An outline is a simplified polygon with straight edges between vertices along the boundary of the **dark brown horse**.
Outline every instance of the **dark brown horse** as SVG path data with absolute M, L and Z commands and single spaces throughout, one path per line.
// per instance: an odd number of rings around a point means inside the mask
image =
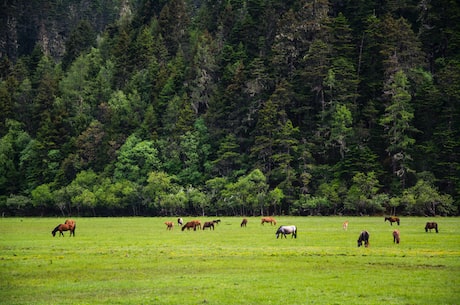
M 393 238 L 394 243 L 400 244 L 398 243 L 400 243 L 400 234 L 399 230 L 395 230 L 392 232 Z
M 59 232 L 59 236 L 64 236 L 63 231 L 70 231 L 70 235 L 68 236 L 75 236 L 76 223 L 74 220 L 70 219 L 67 219 L 64 224 L 60 224 L 51 232 L 53 236 L 53 238 L 58 230 Z
M 214 221 L 209 221 L 211 222 L 205 222 L 203 225 L 203 230 L 205 230 L 207 228 L 214 230 Z
M 427 222 L 425 228 L 425 230 L 427 233 L 429 229 L 430 233 L 432 229 L 435 229 L 436 233 L 438 233 L 438 224 L 435 222 Z
M 388 220 L 390 222 L 391 226 L 393 222 L 397 222 L 398 225 L 400 225 L 400 220 L 399 218 L 394 216 L 389 216 L 391 217 L 385 217 L 384 223 L 385 222 Z
M 263 217 L 262 216 L 261 221 L 262 226 L 265 223 L 271 223 L 271 225 L 276 225 L 276 220 L 274 218 L 270 217 Z
M 365 247 L 369 247 L 369 239 L 370 235 L 368 231 L 362 231 L 359 236 L 358 243 L 358 247 L 362 246 L 363 241 L 365 246 Z
M 240 226 L 241 227 L 246 227 L 247 225 L 248 220 L 245 218 L 244 218 L 241 223 Z

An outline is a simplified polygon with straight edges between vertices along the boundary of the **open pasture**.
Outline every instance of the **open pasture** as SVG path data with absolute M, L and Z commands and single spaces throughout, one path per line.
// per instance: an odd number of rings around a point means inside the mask
M 77 225 L 74 237 L 69 237 L 69 232 L 64 232 L 65 237 L 52 237 L 51 230 L 66 219 L 58 218 L 0 218 L 0 304 L 458 304 L 460 297 L 460 218 L 429 218 L 401 217 L 401 225 L 385 223 L 383 217 L 275 217 L 278 225 L 260 224 L 260 217 L 248 217 L 247 227 L 240 228 L 242 217 L 223 217 L 214 230 L 196 231 L 180 231 L 175 218 L 75 218 Z M 297 238 L 275 238 L 277 226 L 295 224 L 298 230 Z M 370 232 L 370 248 L 357 247 L 358 234 L 364 229 Z M 424 227 L 427 221 L 437 221 L 440 232 L 425 233 Z M 392 232 L 395 228 L 401 231 L 401 244 L 393 244 Z M 208 222 L 212 217 L 184 217 L 184 221 L 195 219 Z M 175 221 L 173 230 L 166 230 L 165 221 Z M 348 231 L 343 230 L 342 223 L 349 220 Z

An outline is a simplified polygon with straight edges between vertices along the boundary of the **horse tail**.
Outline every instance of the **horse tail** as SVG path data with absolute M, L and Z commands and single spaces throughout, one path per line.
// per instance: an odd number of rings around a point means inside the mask
M 75 238 L 76 223 L 75 221 L 74 224 L 72 231 L 71 229 L 71 236 L 72 234 Z

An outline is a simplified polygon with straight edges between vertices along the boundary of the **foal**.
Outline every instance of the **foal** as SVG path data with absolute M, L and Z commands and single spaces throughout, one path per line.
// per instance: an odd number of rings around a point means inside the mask
M 165 223 L 167 231 L 168 230 L 172 230 L 174 225 L 175 224 L 171 221 L 166 221 Z
M 400 234 L 399 230 L 395 230 L 392 232 L 393 238 L 394 243 L 400 244 L 398 243 L 400 243 Z

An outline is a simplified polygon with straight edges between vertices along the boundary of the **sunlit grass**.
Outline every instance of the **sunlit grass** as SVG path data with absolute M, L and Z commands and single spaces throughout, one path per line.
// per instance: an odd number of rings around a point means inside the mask
M 324 304 L 457 304 L 460 297 L 460 218 L 438 218 L 440 233 L 424 233 L 425 218 L 402 218 L 401 226 L 391 226 L 380 217 L 347 218 L 350 222 L 348 231 L 343 231 L 341 225 L 345 218 L 335 217 L 277 217 L 278 224 L 296 224 L 299 231 L 297 239 L 276 239 L 274 226 L 260 225 L 259 218 L 249 218 L 248 228 L 239 228 L 240 218 L 224 218 L 214 231 L 182 231 L 176 226 L 173 231 L 167 231 L 163 222 L 174 218 L 77 218 L 76 237 L 51 237 L 51 229 L 65 219 L 39 218 L 5 218 L 0 220 L 0 303 L 7 304 Z M 357 248 L 358 233 L 365 228 L 371 233 L 370 248 Z M 393 244 L 391 233 L 397 227 L 401 232 L 401 245 Z

